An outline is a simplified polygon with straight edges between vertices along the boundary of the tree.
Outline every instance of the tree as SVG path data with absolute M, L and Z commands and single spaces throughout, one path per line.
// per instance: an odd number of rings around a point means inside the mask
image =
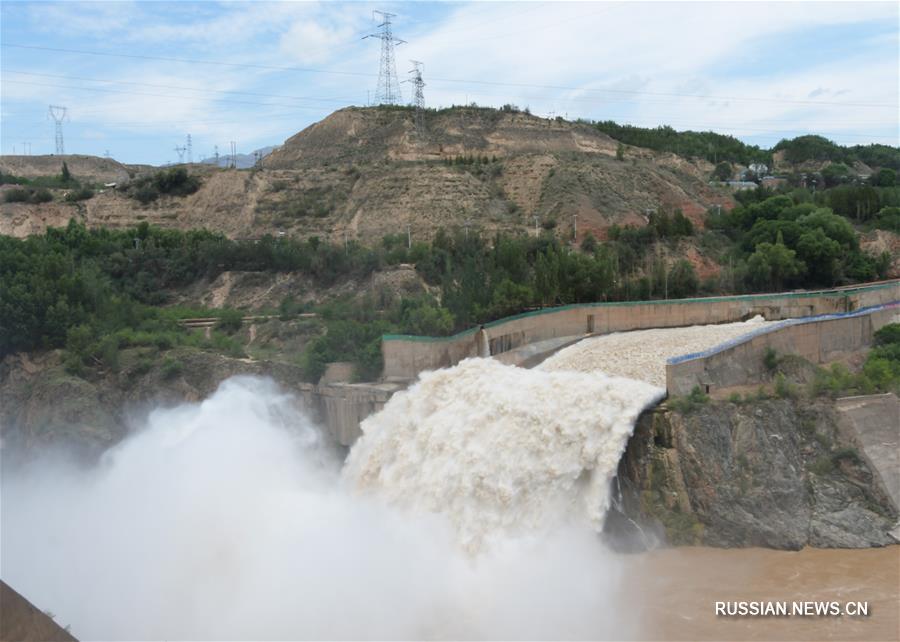
M 681 259 L 673 266 L 668 275 L 667 291 L 670 298 L 681 298 L 695 294 L 699 286 L 699 280 L 692 264 L 687 259 Z
M 808 269 L 810 278 L 823 284 L 831 285 L 835 282 L 837 262 L 842 253 L 842 249 L 840 243 L 828 237 L 822 228 L 816 228 L 801 235 L 796 245 L 798 257 L 805 263 Z
M 781 290 L 785 282 L 804 274 L 806 267 L 804 263 L 796 258 L 796 252 L 786 247 L 779 233 L 776 243 L 760 243 L 748 260 L 748 266 L 749 278 L 755 286 L 777 290 Z
M 821 172 L 826 185 L 826 187 L 833 187 L 840 184 L 848 182 L 850 178 L 851 171 L 849 167 L 842 163 L 833 163 L 825 167 Z
M 624 145 L 620 142 L 617 146 L 616 153 L 616 159 L 620 161 L 624 160 L 625 149 Z
M 64 160 L 61 171 L 61 180 L 65 183 L 69 183 L 72 179 L 69 168 Z
M 893 187 L 896 183 L 896 173 L 893 169 L 887 168 L 882 168 L 873 178 L 873 185 L 881 187 Z
M 725 181 L 730 180 L 733 174 L 733 169 L 731 164 L 725 160 L 717 164 L 713 172 L 713 178 L 720 181 Z
M 582 240 L 581 247 L 583 251 L 591 254 L 595 252 L 598 246 L 598 243 L 592 232 L 589 231 Z

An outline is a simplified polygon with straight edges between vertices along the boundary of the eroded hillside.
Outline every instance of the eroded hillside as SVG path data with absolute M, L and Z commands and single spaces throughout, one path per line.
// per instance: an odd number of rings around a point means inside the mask
M 144 204 L 127 192 L 128 182 L 147 174 L 147 170 L 89 157 L 2 157 L 0 171 L 22 177 L 57 174 L 64 159 L 76 179 L 97 184 L 96 194 L 88 199 L 67 203 L 65 190 L 54 190 L 54 201 L 43 203 L 3 203 L 0 207 L 0 233 L 21 237 L 64 224 L 72 217 L 90 226 L 127 227 L 143 222 L 181 229 L 204 227 L 222 232 L 233 238 L 253 238 L 268 234 L 302 237 L 317 236 L 334 241 L 379 242 L 384 235 L 409 231 L 419 240 L 429 239 L 440 228 L 470 227 L 487 233 L 544 227 L 570 239 L 576 218 L 579 238 L 590 231 L 599 236 L 613 223 L 643 225 L 647 210 L 680 208 L 697 223 L 710 205 L 732 206 L 731 196 L 708 186 L 706 161 L 690 162 L 673 155 L 624 146 L 588 125 L 540 118 L 523 113 L 460 107 L 426 114 L 424 133 L 417 131 L 409 109 L 346 108 L 296 134 L 254 170 L 222 170 L 194 165 L 189 170 L 200 178 L 200 188 L 190 196 L 162 196 Z M 101 187 L 106 182 L 117 182 L 116 188 Z

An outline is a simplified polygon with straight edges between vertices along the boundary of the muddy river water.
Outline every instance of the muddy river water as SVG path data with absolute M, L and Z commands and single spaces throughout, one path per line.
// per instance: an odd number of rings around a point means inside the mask
M 900 640 L 900 545 L 886 548 L 857 550 L 807 549 L 795 552 L 760 549 L 727 550 L 706 548 L 683 548 L 664 550 L 632 556 L 627 565 L 624 593 L 637 612 L 640 627 L 635 638 L 658 640 Z M 724 601 L 786 602 L 790 614 L 793 601 L 837 602 L 843 610 L 847 603 L 868 603 L 868 616 L 716 616 L 715 603 Z

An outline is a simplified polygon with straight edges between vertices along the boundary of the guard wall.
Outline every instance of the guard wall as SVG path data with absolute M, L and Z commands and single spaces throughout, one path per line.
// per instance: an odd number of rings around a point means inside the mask
M 389 381 L 409 381 L 422 371 L 451 366 L 468 357 L 498 355 L 531 343 L 553 339 L 649 328 L 671 327 L 732 322 L 760 315 L 770 321 L 835 313 L 843 313 L 900 300 L 900 280 L 866 286 L 809 292 L 702 298 L 661 301 L 600 303 L 571 305 L 529 312 L 495 321 L 450 337 L 441 338 L 404 335 L 384 335 L 382 343 L 384 362 L 384 378 Z
M 874 332 L 886 324 L 900 321 L 900 302 L 861 309 L 855 312 L 789 320 L 770 328 L 764 328 L 701 353 L 686 355 L 670 359 L 666 367 L 667 391 L 669 395 L 687 395 L 695 386 L 708 393 L 716 388 L 759 384 L 767 379 L 768 373 L 764 360 L 767 351 L 773 350 L 780 354 L 797 355 L 815 364 L 828 363 L 842 358 L 871 345 Z

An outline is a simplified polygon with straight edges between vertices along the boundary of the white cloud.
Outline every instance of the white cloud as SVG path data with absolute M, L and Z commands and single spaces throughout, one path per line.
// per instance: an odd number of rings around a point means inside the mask
M 30 78 L 45 84 L 103 87 L 132 93 L 111 93 L 11 84 L 15 77 L 4 73 L 3 106 L 61 102 L 70 106 L 73 119 L 113 130 L 110 138 L 130 131 L 170 137 L 188 131 L 208 143 L 240 139 L 256 146 L 279 141 L 344 104 L 361 104 L 376 82 L 379 42 L 359 39 L 376 28 L 370 11 L 375 7 L 395 11 L 395 35 L 410 41 L 396 50 L 398 75 L 404 79 L 410 58 L 425 61 L 426 103 L 435 106 L 475 101 L 498 106 L 508 102 L 531 107 L 534 113 L 626 121 L 644 125 L 670 124 L 678 128 L 711 128 L 738 135 L 753 136 L 811 129 L 847 135 L 841 142 L 866 142 L 863 135 L 897 136 L 897 110 L 673 96 L 679 94 L 856 103 L 898 103 L 897 33 L 859 36 L 852 30 L 841 46 L 852 54 L 837 62 L 815 63 L 818 53 L 801 44 L 795 53 L 790 48 L 796 36 L 820 28 L 867 22 L 897 23 L 898 6 L 890 3 L 801 3 L 745 4 L 728 3 L 474 2 L 461 4 L 256 2 L 234 3 L 72 3 L 29 6 L 30 19 L 40 21 L 40 32 L 59 36 L 34 38 L 39 45 L 283 67 L 316 67 L 362 75 L 321 74 L 108 57 L 46 56 L 39 65 L 25 55 L 4 67 L 161 85 L 189 86 L 200 91 Z M 777 48 L 790 53 L 760 72 L 760 43 L 784 42 Z M 235 91 L 335 99 L 331 102 L 213 93 Z

